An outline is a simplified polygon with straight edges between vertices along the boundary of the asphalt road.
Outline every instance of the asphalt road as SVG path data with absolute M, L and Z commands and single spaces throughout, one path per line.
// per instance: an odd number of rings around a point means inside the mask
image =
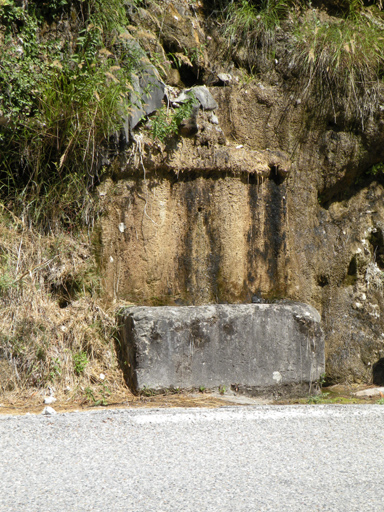
M 273 406 L 227 407 L 219 409 L 180 409 L 112 410 L 59 414 L 47 417 L 36 415 L 0 417 L 0 510 L 8 512 L 101 511 L 163 512 L 242 511 L 349 511 L 384 511 L 383 463 L 384 459 L 384 406 L 375 405 L 315 406 Z

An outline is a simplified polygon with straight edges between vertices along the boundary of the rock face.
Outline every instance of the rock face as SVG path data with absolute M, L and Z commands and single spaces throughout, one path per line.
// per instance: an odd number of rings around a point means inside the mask
M 289 54 L 283 29 L 279 33 L 283 41 L 276 51 L 282 55 L 272 63 L 269 72 L 247 81 L 215 51 L 215 39 L 204 24 L 204 16 L 197 17 L 179 2 L 166 2 L 160 42 L 172 52 L 182 52 L 175 40 L 187 48 L 208 41 L 200 58 L 190 66 L 183 64 L 179 69 L 186 88 L 204 82 L 218 106 L 213 114 L 201 110 L 197 118 L 198 132 L 192 139 L 175 138 L 164 145 L 144 137 L 121 158 L 113 180 L 104 182 L 100 188 L 107 214 L 103 219 L 100 237 L 101 261 L 105 288 L 112 300 L 124 299 L 139 305 L 196 305 L 222 302 L 249 303 L 254 295 L 269 301 L 288 299 L 309 304 L 320 312 L 324 328 L 327 378 L 334 382 L 371 382 L 373 365 L 384 357 L 384 107 L 384 87 L 378 93 L 379 109 L 362 119 L 354 117 L 339 96 L 335 107 L 321 102 L 314 92 L 297 83 L 300 77 L 289 71 L 293 58 Z M 217 79 L 223 72 L 231 74 L 231 80 Z M 195 71 L 195 81 L 189 79 Z
M 148 60 L 145 53 L 136 40 L 131 39 L 125 40 L 125 45 L 135 57 L 139 63 L 136 75 L 132 77 L 133 92 L 129 96 L 130 107 L 129 114 L 123 116 L 123 123 L 121 136 L 123 137 L 123 145 L 127 144 L 130 139 L 130 134 L 144 116 L 152 113 L 161 107 L 164 95 L 165 85 L 159 78 L 157 70 Z
M 126 365 L 126 375 L 131 387 L 137 391 L 152 390 L 203 388 L 231 388 L 253 394 L 267 393 L 280 395 L 292 392 L 296 394 L 310 392 L 324 370 L 324 341 L 318 312 L 312 307 L 297 303 L 276 305 L 264 304 L 232 305 L 214 305 L 195 307 L 134 307 L 125 309 L 122 313 L 121 342 Z
M 116 195 L 104 225 L 103 238 L 108 243 L 111 258 L 106 261 L 104 276 L 106 285 L 112 296 L 116 290 L 119 296 L 134 302 L 154 305 L 191 304 L 198 305 L 213 302 L 251 302 L 252 295 L 261 290 L 267 290 L 281 299 L 286 293 L 286 278 L 282 270 L 286 257 L 285 253 L 287 224 L 284 186 L 279 187 L 270 179 L 261 186 L 262 178 L 244 173 L 231 177 L 226 173 L 209 176 L 198 172 L 192 180 L 187 174 L 180 174 L 178 181 L 165 174 L 158 174 L 155 179 L 149 176 L 144 184 L 135 177 L 131 177 L 113 186 Z

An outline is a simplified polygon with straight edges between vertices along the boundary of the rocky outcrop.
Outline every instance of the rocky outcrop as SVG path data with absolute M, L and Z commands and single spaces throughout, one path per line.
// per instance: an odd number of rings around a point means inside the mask
M 206 45 L 200 59 L 190 66 L 184 63 L 180 68 L 180 80 L 198 76 L 203 76 L 218 107 L 213 114 L 201 110 L 197 119 L 199 132 L 192 140 L 175 137 L 165 143 L 155 142 L 142 131 L 136 134 L 136 141 L 115 167 L 113 179 L 102 184 L 100 191 L 108 213 L 102 222 L 101 236 L 104 283 L 111 299 L 123 299 L 146 305 L 181 304 L 203 304 L 221 302 L 250 302 L 255 295 L 268 302 L 287 298 L 311 304 L 320 312 L 324 326 L 327 377 L 332 381 L 370 382 L 373 364 L 384 356 L 384 210 L 382 177 L 375 166 L 384 161 L 383 136 L 384 116 L 380 108 L 362 122 L 355 119 L 339 105 L 336 113 L 319 106 L 317 98 L 298 88 L 287 69 L 277 68 L 264 77 L 244 82 L 241 73 L 214 59 L 217 40 Z M 209 37 L 201 17 L 174 1 L 175 16 L 183 20 L 178 26 L 190 26 L 196 45 Z M 172 25 L 170 33 L 162 32 L 162 44 L 179 51 L 172 33 L 178 30 L 167 13 L 163 23 Z

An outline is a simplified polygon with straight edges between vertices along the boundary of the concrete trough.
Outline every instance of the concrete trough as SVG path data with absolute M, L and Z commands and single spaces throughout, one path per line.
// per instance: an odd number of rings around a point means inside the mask
M 300 303 L 283 303 L 277 304 L 214 305 L 181 307 L 128 307 L 121 312 L 121 346 L 126 378 L 131 389 L 138 393 L 149 390 L 158 391 L 181 389 L 231 389 L 253 395 L 272 394 L 276 396 L 309 394 L 314 392 L 316 384 L 325 368 L 324 341 L 319 314 L 313 307 Z

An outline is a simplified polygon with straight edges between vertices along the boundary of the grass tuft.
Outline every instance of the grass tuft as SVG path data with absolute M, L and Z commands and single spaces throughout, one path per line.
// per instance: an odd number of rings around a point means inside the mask
M 288 15 L 289 9 L 289 3 L 285 0 L 263 0 L 260 2 L 253 2 L 249 0 L 243 0 L 240 2 L 234 2 L 229 4 L 225 10 L 226 14 L 223 33 L 228 43 L 228 47 L 232 55 L 237 54 L 243 54 L 248 66 L 251 71 L 264 60 L 273 57 L 276 31 L 280 25 L 281 21 Z
M 382 85 L 381 79 L 384 69 L 384 24 L 371 18 L 362 16 L 343 19 L 330 19 L 325 22 L 320 20 L 317 14 L 315 10 L 302 24 L 298 24 L 295 31 L 296 49 L 294 54 L 295 66 L 299 74 L 306 77 L 306 86 L 304 90 L 307 94 L 317 92 L 332 103 L 335 116 L 340 105 L 344 108 L 347 116 L 355 116 L 362 121 L 372 114 L 377 107 L 379 92 Z

